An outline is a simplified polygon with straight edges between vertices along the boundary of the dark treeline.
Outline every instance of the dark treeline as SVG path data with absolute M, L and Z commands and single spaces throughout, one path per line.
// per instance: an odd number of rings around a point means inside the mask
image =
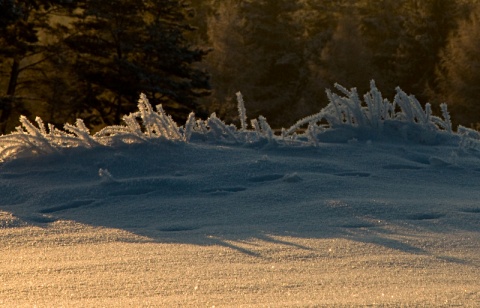
M 274 127 L 287 126 L 302 117 L 316 112 L 328 103 L 324 90 L 337 82 L 347 87 L 357 87 L 360 93 L 367 92 L 370 79 L 374 79 L 386 97 L 392 97 L 396 86 L 415 95 L 422 102 L 430 102 L 435 106 L 447 101 L 455 123 L 476 127 L 480 121 L 480 41 L 480 4 L 475 0 L 195 0 L 188 1 L 160 0 L 133 1 L 129 0 L 102 1 L 88 0 L 0 0 L 0 133 L 9 132 L 17 125 L 20 114 L 41 116 L 45 121 L 59 125 L 81 116 L 92 129 L 119 123 L 122 115 L 134 111 L 139 94 L 145 92 L 153 104 L 163 104 L 164 109 L 182 123 L 191 110 L 201 117 L 213 111 L 226 120 L 235 121 L 237 116 L 235 93 L 241 91 L 245 99 L 249 118 L 264 115 Z

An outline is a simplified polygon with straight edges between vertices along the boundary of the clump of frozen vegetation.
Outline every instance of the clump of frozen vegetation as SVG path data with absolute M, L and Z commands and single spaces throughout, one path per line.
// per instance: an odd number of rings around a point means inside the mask
M 370 85 L 370 91 L 364 95 L 362 101 L 355 87 L 349 90 L 337 84 L 334 85 L 344 96 L 332 92 L 327 89 L 327 95 L 330 103 L 318 113 L 300 120 L 296 124 L 284 131 L 283 136 L 290 136 L 306 125 L 305 137 L 315 144 L 321 141 L 347 141 L 352 139 L 381 140 L 398 139 L 429 144 L 437 143 L 446 138 L 454 136 L 450 118 L 446 104 L 442 104 L 443 119 L 432 115 L 431 105 L 427 103 L 424 109 L 413 95 L 408 95 L 399 88 L 396 89 L 397 93 L 392 102 L 383 98 L 373 80 Z M 333 132 L 337 136 L 332 136 Z
M 277 136 L 268 123 L 266 118 L 262 116 L 250 121 L 251 127 L 248 127 L 246 111 L 241 93 L 237 93 L 240 128 L 232 124 L 226 124 L 213 113 L 207 120 L 196 119 L 194 113 L 190 114 L 184 126 L 179 126 L 164 110 L 160 104 L 153 108 L 143 93 L 138 101 L 138 111 L 123 117 L 124 125 L 109 126 L 92 135 L 81 119 L 76 120 L 75 125 L 66 124 L 63 131 L 50 124 L 46 126 L 38 116 L 35 125 L 25 117 L 20 118 L 21 126 L 10 134 L 0 136 L 0 161 L 19 156 L 59 152 L 62 148 L 79 147 L 91 148 L 101 146 L 114 146 L 120 143 L 133 143 L 163 140 L 173 142 L 202 142 L 223 143 L 240 145 L 259 144 L 298 146 L 307 145 L 317 145 L 322 142 L 347 142 L 351 140 L 407 141 L 428 144 L 434 144 L 450 141 L 459 142 L 461 147 L 480 150 L 480 134 L 476 131 L 461 127 L 454 133 L 446 104 L 441 104 L 442 118 L 432 115 L 431 105 L 427 103 L 424 109 L 414 96 L 408 95 L 399 88 L 392 103 L 383 97 L 372 80 L 370 91 L 364 95 L 362 100 L 355 88 L 349 90 L 337 84 L 335 86 L 340 94 L 327 90 L 329 104 L 318 113 L 302 119 L 288 129 L 282 129 L 281 134 Z

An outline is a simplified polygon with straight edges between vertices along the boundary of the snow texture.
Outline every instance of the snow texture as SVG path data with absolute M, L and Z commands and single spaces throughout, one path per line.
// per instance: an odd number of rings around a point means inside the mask
M 35 124 L 21 117 L 22 128 L 1 137 L 0 194 L 0 271 L 0 307 L 208 307 L 239 306 L 243 307 L 378 306 L 453 306 L 476 307 L 480 302 L 480 189 L 480 133 L 463 127 L 453 130 L 446 105 L 442 105 L 442 117 L 433 116 L 429 104 L 422 108 L 416 99 L 399 90 L 392 102 L 383 98 L 372 81 L 371 91 L 361 98 L 355 90 L 336 86 L 341 95 L 327 91 L 331 103 L 318 113 L 297 122 L 294 126 L 275 134 L 265 118 L 251 119 L 249 128 L 242 99 L 239 95 L 240 128 L 225 123 L 214 114 L 204 121 L 191 113 L 184 126 L 178 126 L 159 105 L 154 109 L 143 94 L 139 101 L 138 111 L 124 117 L 124 124 L 108 127 L 92 135 L 81 120 L 60 130 L 37 119 Z

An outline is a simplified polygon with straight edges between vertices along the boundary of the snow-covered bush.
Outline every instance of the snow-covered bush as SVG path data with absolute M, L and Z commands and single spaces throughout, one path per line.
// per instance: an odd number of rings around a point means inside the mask
M 82 119 L 77 119 L 76 125 L 66 124 L 64 127 L 66 131 L 62 131 L 49 124 L 47 130 L 42 120 L 37 116 L 36 120 L 38 128 L 25 117 L 21 115 L 20 119 L 21 127 L 17 127 L 15 131 L 10 134 L 0 136 L 0 161 L 4 160 L 7 158 L 22 155 L 45 154 L 57 152 L 59 148 L 72 147 L 82 147 L 89 148 L 100 145 L 94 136 L 91 136 Z
M 460 125 L 458 128 L 458 134 L 460 135 L 461 139 L 459 145 L 459 147 L 463 150 L 471 150 L 480 151 L 480 132 L 477 131 L 469 128 L 464 127 Z
M 169 140 L 184 140 L 185 138 L 181 133 L 179 128 L 170 116 L 166 114 L 161 105 L 156 105 L 156 113 L 144 94 L 141 94 L 138 103 L 138 111 L 130 114 L 123 117 L 126 126 L 109 126 L 103 129 L 94 135 L 94 138 L 99 140 L 103 144 L 108 144 L 113 141 L 118 142 L 118 141 L 127 142 L 143 141 L 154 138 L 161 138 Z M 139 124 L 139 119 L 141 120 Z
M 424 110 L 414 95 L 408 95 L 399 88 L 396 89 L 397 93 L 392 103 L 383 97 L 372 80 L 370 91 L 363 96 L 363 102 L 359 97 L 356 88 L 349 90 L 337 84 L 335 86 L 344 96 L 334 93 L 330 89 L 326 91 L 330 103 L 318 113 L 300 120 L 294 125 L 285 131 L 285 135 L 290 135 L 307 125 L 306 137 L 313 142 L 318 142 L 317 137 L 320 141 L 331 140 L 333 132 L 338 135 L 337 141 L 348 141 L 341 138 L 372 139 L 379 139 L 384 140 L 393 138 L 426 143 L 434 143 L 446 135 L 452 135 L 451 123 L 446 104 L 442 104 L 443 119 L 432 115 L 431 106 L 427 103 Z M 327 127 L 330 131 L 324 131 Z
M 223 143 L 240 145 L 251 144 L 317 145 L 321 142 L 345 142 L 351 140 L 399 140 L 431 144 L 451 140 L 460 140 L 463 147 L 476 147 L 480 142 L 480 136 L 478 132 L 460 127 L 458 133 L 453 132 L 446 103 L 441 105 L 442 117 L 433 116 L 430 104 L 426 104 L 424 109 L 413 95 L 408 95 L 398 87 L 393 102 L 384 99 L 372 80 L 370 91 L 361 99 L 355 88 L 349 90 L 337 84 L 335 86 L 340 94 L 327 90 L 329 104 L 318 113 L 302 119 L 288 129 L 282 129 L 281 135 L 275 134 L 265 118 L 261 116 L 250 120 L 251 125 L 249 129 L 243 98 L 239 91 L 237 94 L 240 128 L 225 123 L 214 114 L 205 120 L 195 118 L 194 112 L 190 114 L 184 126 L 178 126 L 159 104 L 155 110 L 150 104 L 146 96 L 142 94 L 138 102 L 138 111 L 123 117 L 124 125 L 108 126 L 92 136 L 82 120 L 78 119 L 74 125 L 66 124 L 63 131 L 49 124 L 46 128 L 40 117 L 36 119 L 38 128 L 25 117 L 20 118 L 21 127 L 17 127 L 16 131 L 10 134 L 0 136 L 0 161 L 23 155 L 45 154 L 59 152 L 62 148 L 81 147 L 114 146 L 119 143 L 149 142 L 155 140 L 163 140 L 173 142 L 204 142 Z

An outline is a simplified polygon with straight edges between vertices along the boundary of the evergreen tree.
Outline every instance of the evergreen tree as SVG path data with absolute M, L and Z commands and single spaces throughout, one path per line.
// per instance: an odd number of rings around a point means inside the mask
M 209 39 L 208 34 L 209 25 L 209 21 L 212 15 L 214 15 L 218 7 L 224 3 L 225 3 L 225 0 L 190 0 L 189 2 L 191 9 L 189 15 L 192 19 L 189 19 L 190 23 L 195 29 L 195 31 L 190 33 L 192 35 L 187 35 L 188 39 L 197 42 L 201 44 L 208 44 Z
M 335 82 L 342 82 L 339 78 L 341 73 L 338 66 L 343 66 L 339 63 L 343 61 L 348 62 L 350 58 L 354 58 L 355 52 L 341 47 L 343 34 L 350 36 L 342 30 L 344 30 L 352 25 L 355 21 L 350 24 L 349 18 L 357 19 L 350 10 L 352 5 L 350 0 L 334 0 L 330 1 L 318 0 L 305 0 L 301 9 L 295 17 L 303 23 L 302 34 L 301 39 L 303 44 L 304 68 L 307 79 L 302 81 L 303 85 L 302 89 L 301 104 L 296 108 L 302 110 L 302 114 L 298 114 L 299 117 L 318 112 L 322 108 L 328 104 L 328 99 L 325 93 L 325 89 L 333 87 Z M 337 47 L 344 52 L 342 55 L 336 55 L 334 51 Z M 338 23 L 349 23 L 349 25 L 342 26 Z
M 301 23 L 295 17 L 295 13 L 299 11 L 301 7 L 298 1 L 284 0 L 259 0 L 243 3 L 243 12 L 246 19 L 245 30 L 248 35 L 245 41 L 250 50 L 249 54 L 253 61 L 253 67 L 261 69 L 249 76 L 255 87 L 251 97 L 246 97 L 260 106 L 259 113 L 267 117 L 272 125 L 279 127 L 294 121 L 298 118 L 299 111 L 296 105 L 301 101 L 302 89 L 307 76 L 304 60 L 304 42 L 301 38 L 303 30 Z
M 377 1 L 363 0 L 355 4 L 358 8 L 359 16 L 361 24 L 362 36 L 364 37 L 372 58 L 372 64 L 376 73 L 377 78 L 376 82 L 379 89 L 393 89 L 399 85 L 396 68 L 396 56 L 398 47 L 400 44 L 400 35 L 402 32 L 402 27 L 403 17 L 401 13 L 402 4 L 406 0 L 379 0 Z
M 208 98 L 207 109 L 211 112 L 216 112 L 220 117 L 229 121 L 233 121 L 238 114 L 236 106 L 235 93 L 240 91 L 247 96 L 251 96 L 253 85 L 249 79 L 253 69 L 250 61 L 249 50 L 245 43 L 245 34 L 243 30 L 245 19 L 242 17 L 239 4 L 240 0 L 224 0 L 215 7 L 215 12 L 208 17 L 208 40 L 212 50 L 206 58 L 206 62 L 207 70 L 211 73 L 212 91 L 212 96 Z M 249 104 L 252 102 L 247 102 L 247 109 L 256 110 Z
M 185 34 L 193 30 L 186 21 L 189 8 L 183 1 L 164 0 L 132 1 L 125 0 L 107 1 L 98 1 L 88 0 L 82 2 L 82 9 L 77 16 L 78 20 L 74 24 L 74 32 L 66 41 L 68 46 L 75 55 L 74 71 L 83 85 L 82 90 L 83 108 L 93 115 L 98 115 L 97 120 L 91 119 L 92 124 L 107 124 L 118 123 L 123 115 L 134 110 L 140 93 L 145 92 L 154 103 L 163 103 L 166 110 L 179 120 L 187 115 L 192 110 L 198 109 L 196 98 L 208 94 L 209 83 L 207 73 L 195 67 L 195 63 L 200 62 L 207 51 L 193 47 L 186 41 Z
M 4 30 L 5 28 L 13 23 L 20 18 L 21 15 L 18 9 L 15 4 L 15 0 L 0 0 L 0 30 Z
M 38 69 L 40 65 L 48 59 L 48 44 L 41 41 L 40 36 L 49 32 L 51 28 L 49 20 L 52 13 L 74 6 L 75 1 L 49 0 L 26 0 L 22 1 L 2 0 L 0 4 L 1 11 L 0 16 L 0 69 L 5 77 L 6 84 L 0 84 L 7 90 L 0 94 L 0 133 L 4 133 L 12 127 L 11 119 L 13 115 L 18 116 L 16 113 L 27 113 L 25 106 L 26 98 L 19 95 L 19 85 L 25 85 L 30 84 L 31 88 L 34 81 L 27 73 Z
M 411 93 L 416 93 L 422 102 L 427 100 L 425 88 L 435 86 L 435 67 L 439 61 L 439 55 L 441 50 L 445 47 L 448 36 L 455 29 L 460 12 L 460 6 L 457 0 L 406 0 L 401 10 L 404 17 L 402 25 L 402 31 L 399 36 L 400 43 L 397 50 L 396 61 L 396 71 L 398 76 L 397 80 L 404 90 Z
M 322 76 L 330 84 L 338 83 L 348 88 L 357 87 L 360 93 L 366 93 L 369 89 L 369 80 L 376 79 L 375 73 L 372 67 L 372 58 L 360 32 L 359 23 L 352 7 L 350 14 L 346 13 L 341 16 L 336 29 L 331 39 L 322 50 L 321 55 L 322 64 L 321 69 Z
M 469 19 L 460 23 L 458 30 L 449 36 L 448 43 L 444 51 L 441 55 L 440 64 L 437 71 L 438 86 L 435 97 L 438 102 L 447 102 L 452 112 L 452 117 L 455 123 L 478 128 L 480 121 L 480 105 L 479 101 L 480 93 L 480 55 L 477 50 L 480 50 L 480 4 L 476 8 L 472 13 Z
M 234 97 L 236 91 L 241 91 L 244 95 L 247 109 L 252 117 L 262 114 L 267 117 L 274 126 L 279 126 L 281 122 L 293 121 L 295 106 L 298 103 L 305 77 L 301 23 L 294 17 L 300 8 L 299 1 L 283 0 L 262 0 L 258 1 L 227 1 L 221 6 L 213 20 L 209 24 L 210 28 L 209 35 L 214 48 L 209 58 L 210 69 L 212 73 L 218 101 L 224 101 Z M 224 92 L 221 88 L 228 89 L 229 93 Z

